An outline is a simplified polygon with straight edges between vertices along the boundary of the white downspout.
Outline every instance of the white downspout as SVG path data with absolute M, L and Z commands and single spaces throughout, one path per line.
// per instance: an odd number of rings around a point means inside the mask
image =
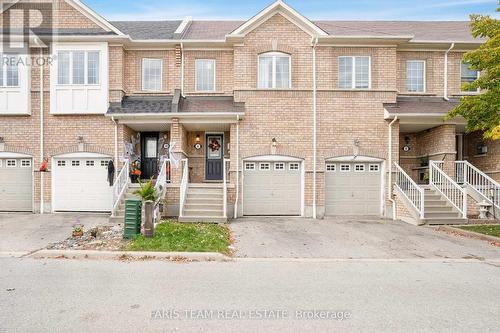
M 389 135 L 388 142 L 389 156 L 388 160 L 389 164 L 388 169 L 388 199 L 392 204 L 393 216 L 393 220 L 396 220 L 396 203 L 392 197 L 392 162 L 392 128 L 393 124 L 398 120 L 398 116 L 394 116 L 396 117 L 393 119 L 389 125 Z
M 313 219 L 317 219 L 316 194 L 316 185 L 317 151 L 316 147 L 317 135 L 317 123 L 316 125 L 317 119 L 317 94 L 316 71 L 316 48 L 318 41 L 317 37 L 313 39 L 313 58 L 312 62 L 313 70 L 313 210 L 312 215 Z
M 181 96 L 184 97 L 184 53 L 183 44 L 181 41 L 180 45 L 181 51 Z
M 114 162 L 115 168 L 118 168 L 118 123 L 113 116 L 112 118 L 111 118 L 114 123 L 114 154 Z
M 240 118 L 238 114 L 237 116 L 236 133 L 236 195 L 234 207 L 234 218 L 236 219 L 238 216 L 238 212 L 239 192 L 239 122 Z
M 449 49 L 445 52 L 444 65 L 444 89 L 443 96 L 444 100 L 448 101 L 449 100 L 447 91 L 448 89 L 448 53 L 454 48 L 455 44 L 456 43 L 452 43 Z
M 43 83 L 44 69 L 44 63 L 40 67 L 40 76 L 39 80 L 40 90 L 40 163 L 43 163 L 44 155 L 44 87 Z M 44 172 L 40 172 L 40 214 L 44 214 Z M 40 46 L 40 59 L 43 59 L 43 50 Z

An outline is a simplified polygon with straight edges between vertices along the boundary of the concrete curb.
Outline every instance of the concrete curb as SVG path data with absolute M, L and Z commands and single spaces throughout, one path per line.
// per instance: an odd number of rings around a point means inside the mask
M 479 233 L 454 227 L 448 226 L 439 226 L 436 230 L 448 232 L 460 235 L 460 236 L 472 238 L 490 242 L 494 244 L 494 245 L 499 244 L 500 247 L 500 238 L 493 236 L 486 235 Z
M 217 261 L 221 262 L 232 261 L 232 258 L 229 257 L 220 253 L 210 252 L 163 252 L 131 251 L 109 251 L 87 250 L 50 250 L 44 249 L 25 256 L 38 259 L 88 259 L 111 260 L 159 260 L 182 261 Z

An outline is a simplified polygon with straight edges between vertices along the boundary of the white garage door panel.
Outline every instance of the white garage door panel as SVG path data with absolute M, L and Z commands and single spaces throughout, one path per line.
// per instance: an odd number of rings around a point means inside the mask
M 32 163 L 31 159 L 0 159 L 0 211 L 32 211 Z
M 274 163 L 270 163 L 270 170 L 259 170 L 259 163 L 255 163 L 255 170 L 245 170 L 244 179 L 244 187 L 243 202 L 244 215 L 301 215 L 301 170 L 289 170 L 289 163 L 279 162 L 284 164 L 285 170 L 274 170 Z
M 109 161 L 109 158 L 82 158 L 80 159 L 55 159 L 53 168 L 54 186 L 54 210 L 59 211 L 110 212 L 112 204 L 112 189 L 107 180 L 107 167 L 100 162 L 105 161 Z
M 380 215 L 381 205 L 381 168 L 379 163 L 376 170 L 370 170 L 370 165 L 376 165 L 372 163 L 329 163 L 326 165 L 334 165 L 334 167 L 327 168 L 325 175 L 325 215 Z M 355 165 L 364 165 L 364 171 L 355 171 Z M 341 165 L 349 165 L 348 171 L 341 171 Z

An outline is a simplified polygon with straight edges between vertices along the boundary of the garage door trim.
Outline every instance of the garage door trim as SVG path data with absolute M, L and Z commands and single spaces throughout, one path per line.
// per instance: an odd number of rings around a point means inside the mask
M 300 216 L 304 217 L 305 211 L 305 166 L 304 159 L 299 158 L 290 156 L 282 155 L 263 155 L 259 156 L 254 156 L 242 159 L 242 163 L 241 167 L 242 173 L 242 180 L 241 184 L 242 188 L 241 195 L 241 211 L 244 216 L 244 179 L 245 163 L 248 162 L 266 162 L 286 162 L 284 163 L 292 162 L 296 162 L 300 163 L 300 175 L 301 179 L 300 181 L 301 185 L 300 196 L 301 205 L 300 210 Z

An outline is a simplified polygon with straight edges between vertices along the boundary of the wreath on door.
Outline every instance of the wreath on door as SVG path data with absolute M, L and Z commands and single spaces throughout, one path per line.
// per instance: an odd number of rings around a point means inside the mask
M 209 146 L 210 149 L 214 152 L 219 150 L 221 146 L 218 140 L 214 138 L 213 138 L 210 143 Z

